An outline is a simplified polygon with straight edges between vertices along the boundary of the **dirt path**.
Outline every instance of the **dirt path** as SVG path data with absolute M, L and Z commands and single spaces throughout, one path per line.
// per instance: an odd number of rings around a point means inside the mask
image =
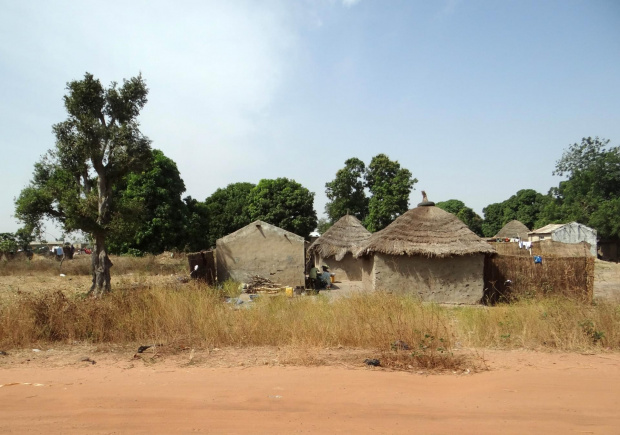
M 620 425 L 620 354 L 589 355 L 494 351 L 485 353 L 490 371 L 477 374 L 424 375 L 375 369 L 335 367 L 277 367 L 221 368 L 183 365 L 173 359 L 152 365 L 121 358 L 108 357 L 94 365 L 70 363 L 45 367 L 49 362 L 16 362 L 0 368 L 0 433 L 31 434 L 127 434 L 224 433 L 283 434 L 298 433 L 335 434 L 339 433 L 408 434 L 414 433 L 505 434 L 541 433 L 552 434 L 616 434 Z

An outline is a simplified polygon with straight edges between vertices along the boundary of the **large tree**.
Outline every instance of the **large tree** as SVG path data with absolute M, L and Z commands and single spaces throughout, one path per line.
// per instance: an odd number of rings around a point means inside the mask
M 486 237 L 493 237 L 504 225 L 512 220 L 517 220 L 521 222 L 531 230 L 540 226 L 542 222 L 542 217 L 541 213 L 549 201 L 548 197 L 532 189 L 524 189 L 519 191 L 503 202 L 491 204 L 484 208 L 483 212 L 485 216 L 484 222 L 481 229 Z
M 124 217 L 122 202 L 114 193 L 115 187 L 129 173 L 141 170 L 150 155 L 150 141 L 140 132 L 138 117 L 147 100 L 148 89 L 141 75 L 124 81 L 120 87 L 114 82 L 106 89 L 92 74 L 86 73 L 83 80 L 68 82 L 64 103 L 68 116 L 67 120 L 52 126 L 56 139 L 55 147 L 35 165 L 33 179 L 16 200 L 16 216 L 30 226 L 39 227 L 45 218 L 59 222 L 65 232 L 80 230 L 90 234 L 95 244 L 92 255 L 92 285 L 89 293 L 97 296 L 111 290 L 110 279 L 111 263 L 106 245 L 106 236 Z
M 226 187 L 217 189 L 212 195 L 205 200 L 205 206 L 209 218 L 208 235 L 208 246 L 215 246 L 216 240 L 243 227 L 251 222 L 247 209 L 248 201 L 251 192 L 255 185 L 248 182 L 240 182 L 230 184 Z
M 185 186 L 175 162 L 159 150 L 152 150 L 151 157 L 143 171 L 129 173 L 115 190 L 119 197 L 119 201 L 138 205 L 139 214 L 136 218 L 131 220 L 133 225 L 125 224 L 122 229 L 132 229 L 130 231 L 111 232 L 109 243 L 111 252 L 120 253 L 135 252 L 157 254 L 166 250 L 183 249 L 186 243 L 185 221 L 187 216 L 186 204 L 182 201 L 182 195 L 185 190 Z
M 209 235 L 210 222 L 209 215 L 206 204 L 189 196 L 184 199 L 186 211 L 185 228 L 186 240 L 184 250 L 194 252 L 212 247 L 214 244 L 210 242 Z
M 261 220 L 307 238 L 317 225 L 317 217 L 313 206 L 314 194 L 297 182 L 286 178 L 279 178 L 275 179 L 263 179 L 252 189 L 248 197 L 247 213 L 250 221 Z
M 590 226 L 598 230 L 599 234 L 604 237 L 620 237 L 620 147 L 608 147 L 610 140 L 588 137 L 582 139 L 580 143 L 571 144 L 557 162 L 553 175 L 566 176 L 567 180 L 560 182 L 558 188 L 552 188 L 549 193 L 551 200 L 544 209 L 543 218 L 545 222 L 557 222 L 576 221 Z
M 368 199 L 364 190 L 365 184 L 365 174 L 366 168 L 364 162 L 357 158 L 351 158 L 345 161 L 345 167 L 337 171 L 335 179 L 330 182 L 326 183 L 326 195 L 329 200 L 325 207 L 325 211 L 332 225 L 343 216 L 349 214 L 354 216 L 362 222 L 368 213 Z
M 441 202 L 437 202 L 436 206 L 458 217 L 461 221 L 467 225 L 469 229 L 479 236 L 483 236 L 482 226 L 483 222 L 482 218 L 472 209 L 466 206 L 462 201 L 453 199 Z
M 392 161 L 384 154 L 379 154 L 372 158 L 365 175 L 366 186 L 372 195 L 368 204 L 368 213 L 364 221 L 365 226 L 369 231 L 374 232 L 383 229 L 399 216 L 409 210 L 409 196 L 414 185 L 418 180 L 414 178 L 409 170 L 401 167 L 398 161 Z

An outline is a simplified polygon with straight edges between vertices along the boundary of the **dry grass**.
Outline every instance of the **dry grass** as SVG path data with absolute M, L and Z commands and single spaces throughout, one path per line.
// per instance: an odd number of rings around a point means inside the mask
M 0 276 L 27 275 L 46 273 L 54 274 L 63 273 L 73 275 L 91 275 L 91 256 L 82 254 L 75 256 L 73 260 L 66 260 L 62 263 L 52 257 L 36 255 L 30 260 L 23 258 L 8 261 L 0 259 Z M 113 263 L 112 275 L 123 275 L 129 273 L 133 273 L 150 275 L 178 273 L 187 271 L 187 260 L 182 257 L 171 258 L 165 255 L 156 256 L 151 255 L 140 258 L 120 256 L 110 256 Z
M 225 302 L 224 296 L 238 291 L 236 284 L 229 281 L 223 290 L 217 290 L 196 282 L 182 284 L 173 279 L 145 279 L 142 274 L 162 267 L 157 259 L 132 259 L 118 259 L 116 265 L 133 271 L 134 276 L 121 278 L 111 294 L 97 301 L 69 291 L 12 291 L 0 295 L 0 349 L 44 346 L 51 343 L 72 344 L 77 342 L 100 345 L 165 344 L 169 349 L 280 346 L 299 350 L 302 356 L 307 348 L 349 348 L 372 349 L 381 359 L 382 365 L 396 368 L 457 369 L 465 364 L 462 349 L 474 348 L 529 349 L 548 349 L 570 351 L 620 350 L 620 304 L 608 302 L 588 304 L 564 298 L 542 298 L 488 307 L 450 307 L 421 303 L 412 296 L 380 293 L 360 294 L 346 298 L 330 299 L 326 296 L 287 298 L 283 296 L 259 298 L 250 309 Z M 171 261 L 168 267 L 180 269 L 185 264 Z M 20 268 L 12 265 L 11 273 Z
M 285 297 L 266 297 L 255 303 L 252 309 L 244 309 L 225 302 L 220 292 L 196 283 L 116 289 L 112 294 L 100 300 L 88 299 L 78 295 L 68 296 L 61 292 L 21 293 L 3 297 L 0 307 L 0 346 L 7 348 L 38 346 L 47 343 L 159 343 L 178 348 L 285 346 L 293 348 L 344 347 L 374 349 L 382 355 L 382 364 L 398 368 L 432 368 L 455 369 L 463 363 L 462 356 L 455 356 L 454 350 L 460 348 L 500 348 L 555 349 L 567 351 L 620 350 L 620 306 L 606 303 L 591 306 L 564 299 L 533 301 L 494 307 L 453 308 L 421 303 L 410 297 L 379 293 L 332 300 L 322 296 L 289 299 Z
M 620 350 L 620 304 L 612 302 L 600 301 L 592 305 L 561 297 L 530 300 L 523 300 L 509 305 L 505 304 L 493 307 L 475 308 L 471 307 L 457 309 L 453 312 L 454 326 L 463 344 L 474 347 L 543 349 L 542 348 L 566 351 L 589 351 L 603 349 Z

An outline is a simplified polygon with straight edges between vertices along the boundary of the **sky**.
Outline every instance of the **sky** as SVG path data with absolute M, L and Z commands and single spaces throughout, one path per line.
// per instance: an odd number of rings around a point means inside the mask
M 20 226 L 14 217 L 14 200 L 31 178 L 34 163 L 55 144 L 51 126 L 67 118 L 63 103 L 67 82 L 80 79 L 89 71 L 105 85 L 141 74 L 149 87 L 149 101 L 140 115 L 141 130 L 164 154 L 176 162 L 187 189 L 185 194 L 201 200 L 230 183 L 284 177 L 296 180 L 315 194 L 315 210 L 324 217 L 325 186 L 351 156 L 368 162 L 381 152 L 411 171 L 417 180 L 409 202 L 412 208 L 421 200 L 420 190 L 426 190 L 431 201 L 458 199 L 481 214 L 487 204 L 504 201 L 519 190 L 529 188 L 545 193 L 562 180 L 551 172 L 567 146 L 589 136 L 610 139 L 613 146 L 620 145 L 620 4 L 617 0 L 468 0 L 335 0 L 105 1 L 62 1 L 0 0 L 0 173 L 0 232 L 13 232 Z

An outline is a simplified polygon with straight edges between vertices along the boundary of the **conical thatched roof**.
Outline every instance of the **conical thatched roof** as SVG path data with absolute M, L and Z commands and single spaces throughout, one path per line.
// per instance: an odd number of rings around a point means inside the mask
M 335 257 L 336 262 L 342 260 L 347 253 L 355 254 L 360 245 L 370 237 L 371 233 L 364 228 L 358 219 L 353 216 L 347 215 L 341 218 L 333 225 L 320 237 L 312 243 L 308 249 L 308 252 L 317 252 L 322 258 Z
M 368 240 L 358 251 L 357 256 L 369 255 L 376 252 L 394 255 L 418 255 L 430 257 L 443 257 L 476 254 L 491 254 L 495 252 L 493 248 L 470 230 L 462 221 L 452 214 L 432 205 L 428 202 L 422 202 L 420 206 L 410 210 L 399 217 L 386 228 L 372 235 Z
M 515 238 L 528 239 L 528 234 L 530 231 L 524 224 L 517 220 L 512 220 L 505 225 L 496 235 L 495 238 Z

